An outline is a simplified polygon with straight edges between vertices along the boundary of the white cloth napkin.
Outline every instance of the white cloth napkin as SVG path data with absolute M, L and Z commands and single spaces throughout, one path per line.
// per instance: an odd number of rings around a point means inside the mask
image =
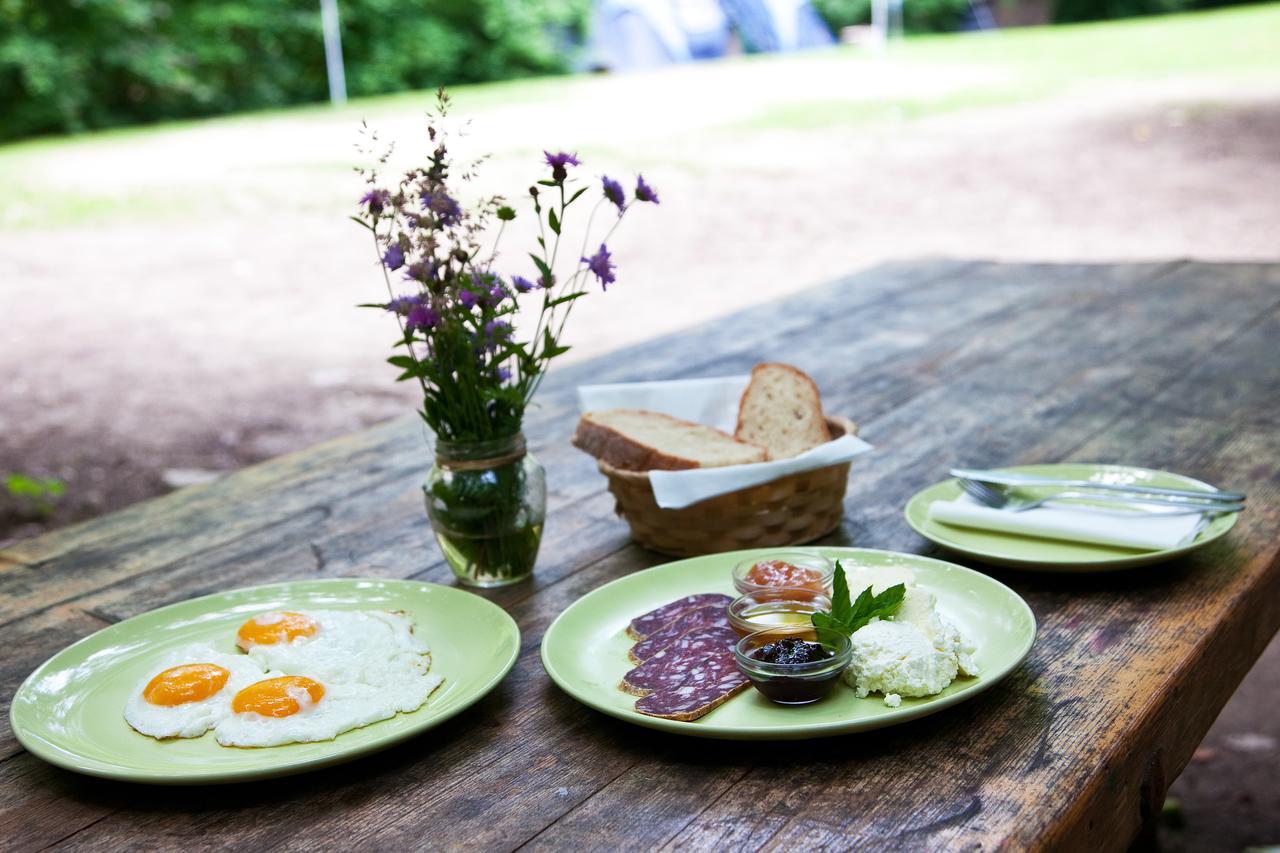
M 735 427 L 739 402 L 750 376 L 582 386 L 578 390 L 582 412 L 616 408 L 645 409 L 704 424 L 732 433 Z M 658 506 L 665 508 L 682 508 L 715 496 L 772 481 L 787 475 L 845 462 L 873 448 L 870 444 L 854 436 L 843 436 L 790 459 L 723 467 L 674 471 L 650 471 L 650 480 Z
M 1164 550 L 1180 544 L 1195 532 L 1203 517 L 1202 513 L 1175 514 L 1158 507 L 1145 507 L 1137 511 L 1100 509 L 1081 505 L 1060 504 L 1016 512 L 983 506 L 968 496 L 963 495 L 951 501 L 936 501 L 929 506 L 929 520 L 946 524 L 1036 537 L 1146 550 Z

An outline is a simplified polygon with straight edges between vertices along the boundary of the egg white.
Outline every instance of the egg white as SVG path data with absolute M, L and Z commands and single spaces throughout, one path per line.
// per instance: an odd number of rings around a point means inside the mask
M 397 712 L 416 710 L 443 680 L 440 676 L 425 675 L 401 689 L 376 689 L 367 683 L 323 683 L 325 693 L 318 702 L 310 702 L 303 696 L 301 711 L 286 717 L 269 717 L 250 712 L 230 714 L 218 721 L 215 731 L 217 742 L 225 746 L 246 747 L 267 747 L 296 742 L 309 742 L 329 740 L 344 732 L 395 716 Z
M 231 700 L 239 690 L 266 677 L 261 666 L 244 655 L 222 653 L 207 645 L 194 645 L 170 652 L 134 689 L 125 704 L 124 715 L 126 722 L 139 733 L 157 738 L 192 738 L 201 736 L 231 714 Z M 143 697 L 144 689 L 156 675 L 172 667 L 195 663 L 210 663 L 226 669 L 231 674 L 223 688 L 204 700 L 172 706 L 154 705 Z
M 406 614 L 383 611 L 347 611 L 313 610 L 304 613 L 319 625 L 314 635 L 295 638 L 292 642 L 251 646 L 247 653 L 265 669 L 278 669 L 290 674 L 306 676 L 325 684 L 361 684 L 379 688 L 396 688 L 410 681 L 426 679 L 432 661 L 427 644 L 413 634 L 413 622 Z

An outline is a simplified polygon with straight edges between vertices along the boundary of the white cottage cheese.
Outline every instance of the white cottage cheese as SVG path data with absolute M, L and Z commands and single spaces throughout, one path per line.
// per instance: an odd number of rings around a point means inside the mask
M 875 691 L 884 694 L 886 705 L 897 708 L 903 696 L 918 697 L 938 694 L 959 675 L 978 675 L 978 669 L 971 658 L 975 648 L 962 638 L 958 630 L 936 612 L 934 595 L 911 585 L 893 620 L 873 620 L 852 635 L 852 662 L 843 677 L 861 698 Z

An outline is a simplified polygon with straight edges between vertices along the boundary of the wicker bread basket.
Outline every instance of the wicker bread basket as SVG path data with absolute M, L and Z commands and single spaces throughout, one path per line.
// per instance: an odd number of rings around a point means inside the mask
M 681 509 L 662 509 L 656 504 L 648 472 L 625 471 L 599 460 L 598 469 L 607 477 L 610 491 L 615 497 L 615 512 L 627 520 L 633 537 L 642 546 L 665 554 L 684 557 L 748 548 L 793 545 L 811 542 L 834 530 L 840 523 L 850 464 L 846 462 L 786 476 L 773 481 L 711 498 Z M 827 415 L 826 420 L 833 439 L 858 433 L 856 424 L 845 418 Z

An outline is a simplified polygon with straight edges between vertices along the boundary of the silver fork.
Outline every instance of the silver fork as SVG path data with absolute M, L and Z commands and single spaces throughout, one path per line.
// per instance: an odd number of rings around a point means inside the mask
M 1010 493 L 1010 489 L 996 485 L 958 477 L 959 486 L 978 502 L 990 507 L 1015 512 L 1021 512 L 1055 502 L 1087 501 L 1091 504 L 1103 504 L 1121 506 L 1149 505 L 1172 508 L 1176 511 L 1165 514 L 1188 514 L 1237 512 L 1245 508 L 1243 503 L 1219 504 L 1209 507 L 1203 504 L 1194 504 L 1166 499 L 1118 496 L 1066 491 L 1037 499 L 1020 498 Z

